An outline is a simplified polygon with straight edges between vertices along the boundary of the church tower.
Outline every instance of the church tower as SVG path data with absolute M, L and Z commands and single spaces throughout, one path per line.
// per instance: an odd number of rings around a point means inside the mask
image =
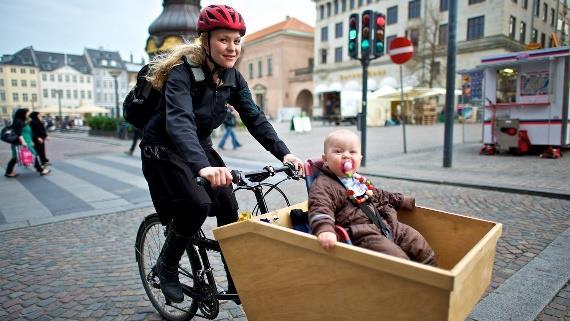
M 151 58 L 155 55 L 168 50 L 177 45 L 187 42 L 193 42 L 197 35 L 196 27 L 200 10 L 200 0 L 163 0 L 163 11 L 159 17 L 149 26 L 149 37 L 147 40 L 145 49 Z

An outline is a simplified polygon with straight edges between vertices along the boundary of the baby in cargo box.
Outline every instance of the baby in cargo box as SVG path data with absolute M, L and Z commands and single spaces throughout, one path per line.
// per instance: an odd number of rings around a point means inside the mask
M 398 221 L 397 210 L 413 210 L 415 206 L 415 199 L 400 193 L 391 193 L 375 187 L 370 180 L 357 173 L 362 157 L 359 137 L 350 130 L 336 130 L 328 135 L 324 142 L 324 153 L 322 157 L 323 163 L 318 162 L 314 164 L 321 173 L 311 185 L 309 193 L 309 208 L 308 215 L 312 233 L 316 235 L 321 246 L 326 249 L 332 248 L 338 239 L 334 231 L 334 226 L 339 225 L 348 230 L 351 240 L 354 245 L 401 258 L 408 259 L 433 266 L 437 265 L 434 251 L 420 233 L 411 227 Z

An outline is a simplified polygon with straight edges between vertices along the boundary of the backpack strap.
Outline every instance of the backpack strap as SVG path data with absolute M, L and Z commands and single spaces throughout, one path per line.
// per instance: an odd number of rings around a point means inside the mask
M 368 202 L 363 203 L 359 203 L 353 202 L 353 204 L 363 211 L 367 216 L 379 229 L 384 236 L 389 240 L 393 241 L 393 234 L 380 218 L 380 214 L 374 206 L 369 206 Z M 319 171 L 323 174 L 333 179 L 334 180 L 346 189 L 346 187 L 339 179 L 336 175 L 332 175 L 326 171 Z

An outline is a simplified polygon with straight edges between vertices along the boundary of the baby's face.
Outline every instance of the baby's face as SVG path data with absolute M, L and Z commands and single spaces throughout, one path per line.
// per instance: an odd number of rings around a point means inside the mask
M 353 173 L 359 170 L 362 157 L 361 152 L 360 144 L 356 135 L 339 135 L 332 138 L 325 146 L 325 152 L 323 155 L 323 161 L 334 174 L 340 177 L 347 176 L 347 172 L 351 172 Z

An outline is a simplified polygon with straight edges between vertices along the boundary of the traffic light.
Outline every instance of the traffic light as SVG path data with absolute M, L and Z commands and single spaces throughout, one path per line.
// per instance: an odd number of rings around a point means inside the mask
M 377 58 L 383 56 L 385 51 L 385 26 L 386 20 L 384 14 L 376 12 L 374 16 L 374 25 L 373 30 L 374 28 L 373 43 L 373 55 Z
M 348 25 L 349 25 L 348 31 L 349 29 L 348 40 L 348 53 L 349 57 L 356 59 L 357 59 L 358 55 L 358 23 L 359 15 L 357 14 L 351 14 L 349 17 L 349 21 Z
M 371 51 L 371 40 L 372 42 L 371 35 L 373 26 L 374 14 L 373 10 L 366 10 L 362 12 L 361 23 L 361 59 L 369 58 Z

